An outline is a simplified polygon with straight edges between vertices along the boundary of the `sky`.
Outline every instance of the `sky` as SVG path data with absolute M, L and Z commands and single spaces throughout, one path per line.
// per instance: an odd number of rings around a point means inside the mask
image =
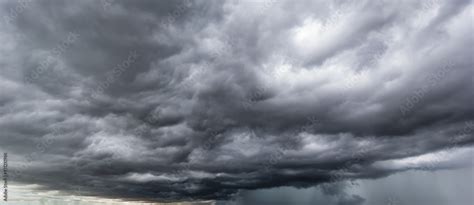
M 50 197 L 77 197 L 81 201 L 102 200 L 106 203 L 187 202 L 214 204 L 334 204 L 338 205 L 407 204 L 472 204 L 474 131 L 473 4 L 470 0 L 382 1 L 256 0 L 178 0 L 174 1 L 88 0 L 79 1 L 29 0 L 0 0 L 0 151 L 7 154 L 9 198 L 21 204 L 30 197 L 26 193 Z

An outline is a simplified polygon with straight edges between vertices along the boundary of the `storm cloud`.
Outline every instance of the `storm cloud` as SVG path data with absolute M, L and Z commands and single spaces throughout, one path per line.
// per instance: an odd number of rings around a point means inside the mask
M 287 186 L 299 188 L 317 186 L 357 179 L 374 179 L 409 170 L 437 170 L 464 167 L 472 160 L 472 146 L 474 142 L 474 91 L 472 3 L 467 0 L 441 1 L 286 1 L 282 0 L 176 1 L 127 1 L 115 0 L 93 1 L 1 1 L 0 66 L 0 149 L 9 153 L 12 181 L 40 185 L 43 190 L 58 190 L 79 195 L 151 201 L 214 200 L 231 198 L 240 191 Z M 344 195 L 338 204 L 363 204 L 364 199 L 356 195 Z M 331 195 L 334 190 L 326 186 L 324 193 Z

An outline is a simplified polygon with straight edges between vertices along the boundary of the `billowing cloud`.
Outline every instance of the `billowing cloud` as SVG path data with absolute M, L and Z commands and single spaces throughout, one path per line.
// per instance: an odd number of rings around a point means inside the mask
M 20 183 L 35 184 L 46 190 L 59 190 L 81 195 L 120 198 L 129 200 L 172 201 L 195 199 L 209 200 L 230 198 L 239 191 L 283 186 L 306 187 L 348 180 L 377 178 L 412 169 L 435 170 L 462 167 L 471 161 L 474 127 L 472 49 L 472 3 L 466 0 L 417 2 L 367 1 L 276 1 L 272 0 L 204 1 L 63 1 L 2 1 L 1 43 L 0 104 L 1 149 L 9 154 L 13 180 Z M 339 200 L 339 204 L 362 204 L 364 199 L 356 195 L 345 195 Z

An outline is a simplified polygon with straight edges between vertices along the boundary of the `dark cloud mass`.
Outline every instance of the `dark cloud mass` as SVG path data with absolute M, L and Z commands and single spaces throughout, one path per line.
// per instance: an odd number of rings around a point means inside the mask
M 1 1 L 0 58 L 0 106 L 1 149 L 11 156 L 12 180 L 23 183 L 37 184 L 48 190 L 60 190 L 76 194 L 136 200 L 169 201 L 196 199 L 227 199 L 239 191 L 284 186 L 307 187 L 349 179 L 366 179 L 384 177 L 394 173 L 414 169 L 447 169 L 463 166 L 471 160 L 464 150 L 471 149 L 474 141 L 474 96 L 472 51 L 473 41 L 472 3 L 466 0 L 444 1 L 285 1 L 281 0 L 179 1 L 122 1 L 116 0 L 94 1 Z M 359 196 L 346 194 L 338 204 L 363 204 L 364 199 Z M 441 150 L 448 150 L 446 154 L 439 154 Z M 334 190 L 326 189 L 328 195 Z

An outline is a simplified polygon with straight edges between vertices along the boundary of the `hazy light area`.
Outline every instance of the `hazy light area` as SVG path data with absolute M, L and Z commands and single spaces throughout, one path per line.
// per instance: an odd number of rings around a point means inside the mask
M 58 205 L 99 205 L 103 204 L 110 205 L 212 205 L 215 203 L 211 201 L 199 202 L 190 202 L 168 203 L 160 203 L 138 202 L 129 202 L 121 200 L 108 199 L 97 197 L 77 196 L 64 194 L 57 191 L 41 191 L 37 190 L 38 185 L 10 184 L 8 187 L 9 197 L 8 202 L 0 201 L 0 205 L 47 205 L 51 204 Z

